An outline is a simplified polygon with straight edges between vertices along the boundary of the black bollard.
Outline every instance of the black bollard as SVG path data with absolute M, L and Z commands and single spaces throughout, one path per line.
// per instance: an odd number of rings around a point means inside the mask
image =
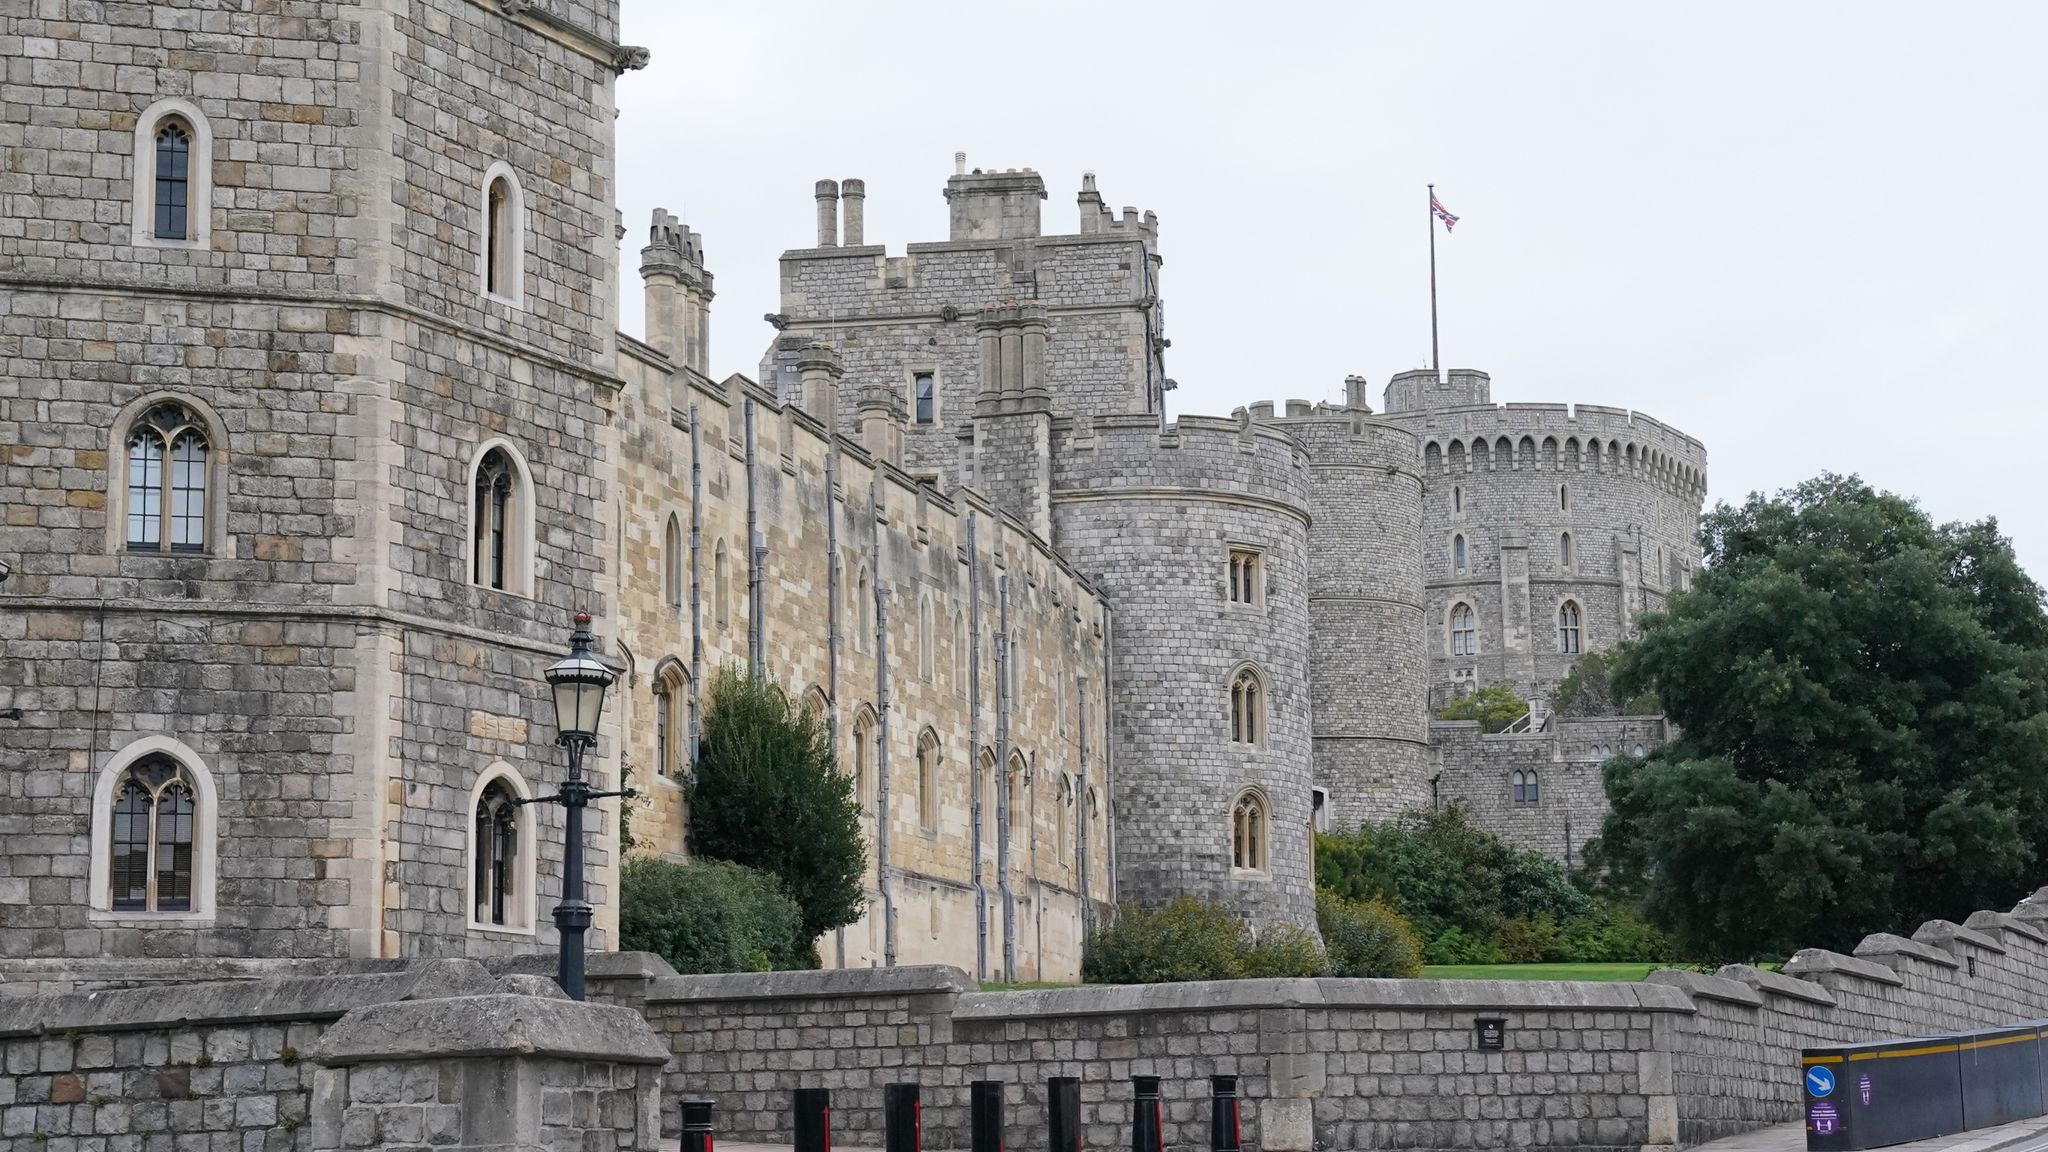
M 885 1145 L 886 1152 L 921 1152 L 921 1111 L 919 1085 L 915 1083 L 893 1083 L 885 1086 L 884 1105 Z
M 1081 1152 L 1082 1145 L 1080 1095 L 1080 1080 L 1074 1077 L 1051 1077 L 1048 1081 L 1048 1128 L 1050 1152 Z
M 681 1152 L 713 1152 L 713 1138 L 712 1133 L 715 1102 L 710 1100 L 686 1100 L 681 1103 L 682 1126 Z
M 1212 1152 L 1239 1152 L 1242 1146 L 1237 1077 L 1228 1075 L 1215 1075 L 1211 1077 L 1212 1089 L 1212 1122 L 1211 1145 Z
M 971 1152 L 1004 1152 L 1004 1083 L 1000 1081 L 978 1080 L 970 1083 L 971 1123 Z
M 1164 1152 L 1162 1107 L 1160 1097 L 1160 1076 L 1137 1075 L 1132 1077 L 1135 1092 L 1131 1152 Z
M 822 1088 L 799 1088 L 794 1091 L 794 1152 L 831 1152 L 830 1113 L 830 1090 Z

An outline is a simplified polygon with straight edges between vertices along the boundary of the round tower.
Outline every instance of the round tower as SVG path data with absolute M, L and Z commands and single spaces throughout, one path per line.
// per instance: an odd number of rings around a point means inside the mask
M 1108 417 L 1067 427 L 1054 457 L 1053 514 L 1056 544 L 1114 605 L 1112 791 L 1118 817 L 1116 861 L 1119 897 L 1153 906 L 1185 893 L 1233 907 L 1255 924 L 1315 925 L 1309 830 L 1313 818 L 1310 672 L 1309 462 L 1301 443 L 1279 429 L 1252 422 L 1187 417 L 1162 428 L 1155 416 Z
M 1313 527 L 1310 536 L 1310 580 L 1307 597 L 1313 635 L 1311 684 L 1316 785 L 1324 791 L 1330 827 L 1353 827 L 1365 819 L 1382 820 L 1429 803 L 1428 653 L 1425 644 L 1421 532 L 1423 496 L 1420 443 L 1410 430 L 1372 418 L 1365 410 L 1288 404 L 1289 417 L 1274 423 L 1303 442 L 1311 457 Z

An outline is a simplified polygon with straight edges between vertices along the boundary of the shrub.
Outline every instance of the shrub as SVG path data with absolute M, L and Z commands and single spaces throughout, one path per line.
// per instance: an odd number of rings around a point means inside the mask
M 1667 938 L 1628 907 L 1600 900 L 1588 914 L 1563 922 L 1558 930 L 1561 951 L 1572 961 L 1591 963 L 1653 963 L 1673 960 L 1676 952 Z
M 1314 977 L 1323 974 L 1326 968 L 1325 952 L 1315 935 L 1295 925 L 1287 924 L 1268 929 L 1242 951 L 1239 964 L 1241 975 L 1246 978 Z
M 1387 904 L 1375 898 L 1364 901 L 1349 900 L 1328 891 L 1318 891 L 1317 904 L 1318 925 L 1326 948 L 1328 974 L 1343 977 L 1409 978 L 1421 974 L 1421 944 L 1409 922 Z
M 1478 721 L 1486 733 L 1498 733 L 1528 713 L 1530 705 L 1505 684 L 1489 685 L 1450 703 L 1439 715 L 1439 719 Z
M 1451 926 L 1428 940 L 1424 947 L 1424 961 L 1431 965 L 1455 965 L 1496 964 L 1503 961 L 1498 948 L 1490 938 L 1471 934 Z
M 621 871 L 620 947 L 659 954 L 680 973 L 744 972 L 810 966 L 811 939 L 803 931 L 801 910 L 775 877 L 731 862 L 706 860 L 678 863 L 656 857 L 628 858 Z
M 1586 653 L 1553 693 L 1552 706 L 1557 715 L 1571 717 L 1598 717 L 1624 715 L 1648 715 L 1662 713 L 1662 705 L 1654 692 L 1644 692 L 1634 697 L 1619 696 L 1613 685 L 1613 670 L 1622 657 L 1619 649 Z
M 810 940 L 859 919 L 863 903 L 862 880 L 868 866 L 851 779 L 837 771 L 826 723 L 790 702 L 773 683 L 728 666 L 711 682 L 693 783 L 688 788 L 690 843 L 698 856 L 735 862 L 777 876 L 803 912 L 805 937 Z
M 1249 935 L 1242 921 L 1231 910 L 1183 895 L 1159 909 L 1147 910 L 1131 904 L 1121 907 L 1113 921 L 1088 937 L 1084 943 L 1082 973 L 1085 981 L 1093 983 L 1145 983 L 1229 979 L 1242 975 L 1243 953 L 1250 947 Z
M 1507 963 L 1533 963 L 1562 960 L 1566 958 L 1558 946 L 1558 930 L 1556 924 L 1547 916 L 1538 915 L 1530 918 L 1514 918 L 1504 921 L 1494 935 L 1494 945 Z

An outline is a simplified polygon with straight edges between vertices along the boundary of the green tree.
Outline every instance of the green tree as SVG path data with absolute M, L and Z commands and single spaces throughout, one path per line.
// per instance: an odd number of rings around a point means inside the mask
M 705 860 L 678 863 L 658 858 L 636 857 L 626 860 L 621 873 L 620 942 L 622 949 L 657 953 L 683 974 L 774 970 L 808 966 L 812 938 L 804 936 L 801 911 L 774 876 L 725 861 Z
M 1936 526 L 1908 499 L 1875 491 L 1856 478 L 1825 475 L 1776 496 L 1717 507 L 1702 523 L 1704 567 L 1691 592 L 1673 599 L 1668 614 L 1649 617 L 1616 671 L 1622 693 L 1655 690 L 1682 735 L 1645 759 L 1615 758 L 1604 769 L 1612 809 L 1593 855 L 1619 886 L 1643 893 L 1648 914 L 1690 954 L 1728 959 L 1779 954 L 1804 946 L 1848 948 L 1866 933 L 2011 903 L 2034 886 L 2048 827 L 2048 626 L 2040 588 L 2025 575 L 1993 522 Z
M 1619 650 L 1586 653 L 1559 685 L 1552 699 L 1552 708 L 1559 715 L 1570 717 L 1599 717 L 1625 715 L 1653 715 L 1662 712 L 1661 704 L 1654 693 L 1643 693 L 1631 698 L 1617 695 L 1612 685 L 1612 672 L 1620 657 Z
M 730 667 L 718 672 L 710 685 L 694 778 L 688 789 L 690 846 L 698 856 L 734 862 L 777 876 L 802 911 L 804 933 L 809 941 L 860 917 L 866 857 L 851 781 L 836 770 L 827 725 L 791 703 L 774 684 Z
M 1486 733 L 1498 733 L 1528 713 L 1528 702 L 1516 695 L 1510 686 L 1503 684 L 1488 685 L 1452 702 L 1441 711 L 1438 718 L 1446 720 L 1477 720 Z

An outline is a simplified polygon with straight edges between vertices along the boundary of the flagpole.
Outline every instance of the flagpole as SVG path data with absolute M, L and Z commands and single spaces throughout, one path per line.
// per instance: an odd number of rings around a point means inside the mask
M 1442 373 L 1438 337 L 1436 264 L 1434 240 L 1435 224 L 1435 199 L 1433 193 L 1433 184 L 1428 184 L 1428 203 L 1426 207 L 1426 221 L 1429 233 L 1431 330 L 1432 342 L 1431 367 L 1442 381 Z

